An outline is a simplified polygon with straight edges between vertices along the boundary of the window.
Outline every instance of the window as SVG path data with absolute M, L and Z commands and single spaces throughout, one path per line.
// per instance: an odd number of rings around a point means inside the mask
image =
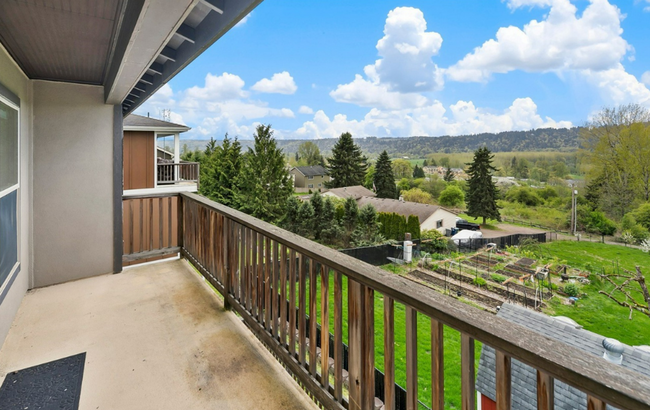
M 313 184 L 309 184 L 308 187 L 309 188 L 314 188 L 314 185 Z
M 321 187 L 323 185 L 320 183 L 319 182 L 318 187 Z
M 310 176 L 308 176 L 309 181 L 310 180 L 313 180 L 314 178 L 314 176 L 312 175 Z
M 443 221 L 442 219 L 437 221 L 436 222 L 436 229 L 443 227 Z
M 19 120 L 19 107 L 3 96 L 0 86 L 0 288 L 6 280 L 18 267 L 18 240 L 17 203 L 19 183 Z

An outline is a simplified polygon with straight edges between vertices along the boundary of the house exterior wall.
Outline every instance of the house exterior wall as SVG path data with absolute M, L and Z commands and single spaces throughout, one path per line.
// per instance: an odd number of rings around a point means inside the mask
M 301 173 L 296 170 L 290 172 L 295 176 L 294 183 L 294 187 L 299 188 L 324 189 L 324 183 L 330 180 L 330 176 L 313 176 L 313 179 L 309 179 Z M 309 187 L 309 185 L 313 185 L 313 187 Z
M 34 287 L 40 287 L 105 273 L 113 272 L 113 113 L 113 106 L 104 104 L 104 87 L 42 81 L 33 81 L 34 104 L 33 185 L 33 217 Z
M 32 82 L 27 78 L 2 46 L 0 44 L 0 84 L 20 99 L 19 138 L 20 184 L 17 197 L 18 257 L 20 265 L 20 271 L 8 278 L 4 285 L 0 283 L 0 347 L 7 334 L 24 296 L 30 286 L 32 268 L 31 259 L 31 199 L 32 195 L 31 174 L 32 137 L 33 133 L 32 120 Z
M 421 230 L 427 230 L 436 229 L 440 232 L 444 234 L 446 229 L 449 229 L 456 226 L 456 215 L 446 210 L 442 209 L 438 209 L 423 223 L 421 223 Z M 443 220 L 442 227 L 437 228 L 437 221 Z
M 123 190 L 136 189 L 155 188 L 154 174 L 155 170 L 154 156 L 155 142 L 154 131 L 124 131 L 123 148 L 124 184 Z

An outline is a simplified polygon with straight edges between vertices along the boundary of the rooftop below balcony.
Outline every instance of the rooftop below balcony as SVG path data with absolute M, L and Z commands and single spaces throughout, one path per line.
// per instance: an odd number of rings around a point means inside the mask
M 168 262 L 137 266 L 116 275 L 104 275 L 30 291 L 25 298 L 0 353 L 0 376 L 3 380 L 7 373 L 84 352 L 86 357 L 80 401 L 80 409 L 188 409 L 209 408 L 232 409 L 317 409 L 315 404 L 234 313 L 224 310 L 222 301 L 204 280 L 183 259 Z

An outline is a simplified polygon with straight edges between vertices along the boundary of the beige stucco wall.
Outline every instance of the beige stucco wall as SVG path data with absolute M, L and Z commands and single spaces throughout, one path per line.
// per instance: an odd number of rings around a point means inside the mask
M 425 230 L 438 229 L 438 231 L 444 234 L 446 229 L 449 229 L 456 226 L 456 215 L 444 209 L 440 208 L 433 213 L 424 223 L 421 223 L 421 230 Z M 443 220 L 443 224 L 441 228 L 436 228 L 436 222 L 439 220 Z
M 31 263 L 31 169 L 32 121 L 32 82 L 26 77 L 0 44 L 0 81 L 3 85 L 20 98 L 21 107 L 20 112 L 20 184 L 18 200 L 18 217 L 19 253 L 20 271 L 13 282 L 0 306 L 0 346 L 4 340 L 8 332 L 14 317 L 27 290 L 30 286 Z
M 314 176 L 313 179 L 309 179 L 301 173 L 295 169 L 290 172 L 294 177 L 294 187 L 299 188 L 308 188 L 308 185 L 313 184 L 313 187 L 310 189 L 317 189 L 319 188 L 324 189 L 324 183 L 330 181 L 330 177 L 326 175 L 327 176 Z M 321 186 L 318 185 L 321 184 Z
M 34 286 L 39 287 L 105 273 L 112 272 L 113 234 L 112 178 L 113 174 L 113 107 L 103 103 L 103 87 L 42 81 L 35 81 L 33 86 L 34 110 L 33 184 Z

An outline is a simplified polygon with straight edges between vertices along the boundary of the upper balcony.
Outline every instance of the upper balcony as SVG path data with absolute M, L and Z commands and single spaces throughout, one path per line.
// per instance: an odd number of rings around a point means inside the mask
M 405 278 L 382 270 L 197 195 L 184 193 L 179 195 L 124 199 L 124 261 L 131 261 L 180 252 L 224 299 L 225 307 L 237 313 L 252 332 L 315 400 L 327 409 L 459 408 L 476 409 L 476 351 L 482 343 L 496 350 L 496 401 L 498 409 L 512 409 L 512 360 L 527 364 L 537 371 L 537 409 L 554 409 L 554 389 L 560 381 L 582 392 L 583 408 L 604 410 L 608 405 L 619 409 L 647 409 L 650 404 L 650 380 L 637 373 L 571 346 L 418 285 Z M 461 358 L 456 362 L 444 362 L 449 355 Z M 458 341 L 451 344 L 448 335 L 458 335 Z

